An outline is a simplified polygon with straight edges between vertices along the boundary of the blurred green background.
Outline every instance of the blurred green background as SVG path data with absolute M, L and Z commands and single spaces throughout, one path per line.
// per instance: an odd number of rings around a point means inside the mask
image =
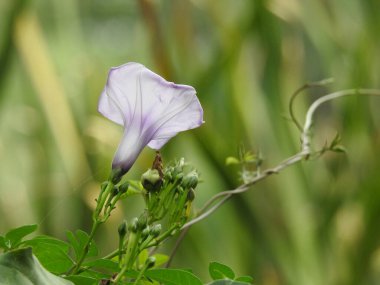
M 213 193 L 239 186 L 238 168 L 225 166 L 225 157 L 238 154 L 239 146 L 243 143 L 246 148 L 263 152 L 265 168 L 272 166 L 299 150 L 299 132 L 287 118 L 287 106 L 291 93 L 306 82 L 334 76 L 335 83 L 324 88 L 310 90 L 296 101 L 296 115 L 301 118 L 312 100 L 329 91 L 358 87 L 380 88 L 380 2 L 376 0 L 217 0 L 151 0 L 84 0 L 46 1 L 0 0 L 0 232 L 28 223 L 38 223 L 40 232 L 64 238 L 66 229 L 89 228 L 91 210 L 101 181 L 106 179 L 122 130 L 99 115 L 96 110 L 98 97 L 104 85 L 109 68 L 130 61 L 140 62 L 169 80 L 194 86 L 204 107 L 206 124 L 196 130 L 180 134 L 169 142 L 162 150 L 165 161 L 184 156 L 200 170 L 203 181 L 197 192 L 196 206 L 200 207 Z M 206 280 L 209 261 L 218 261 L 229 265 L 239 274 L 251 274 L 260 285 L 380 284 L 380 98 L 357 97 L 338 100 L 322 108 L 318 114 L 314 130 L 314 144 L 320 146 L 339 131 L 348 154 L 327 154 L 320 159 L 295 166 L 255 186 L 249 192 L 234 198 L 208 219 L 194 226 L 182 244 L 172 266 L 191 268 Z M 95 238 L 105 253 L 116 245 L 116 226 L 125 217 L 134 217 L 142 206 L 140 198 L 124 202 Z M 128 176 L 137 180 L 150 165 L 155 152 L 146 148 Z

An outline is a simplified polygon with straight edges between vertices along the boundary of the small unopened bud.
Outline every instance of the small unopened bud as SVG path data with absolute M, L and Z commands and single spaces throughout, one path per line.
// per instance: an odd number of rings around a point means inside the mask
M 121 179 L 123 175 L 123 170 L 120 168 L 114 168 L 116 169 L 112 169 L 112 171 L 110 175 L 109 179 L 113 184 L 117 184 Z
M 188 201 L 192 202 L 195 198 L 195 192 L 192 187 L 191 189 L 190 187 L 190 189 L 187 195 L 187 201 Z
M 128 227 L 127 221 L 123 221 L 120 225 L 119 224 L 118 231 L 120 238 L 122 238 L 126 235 Z
M 185 188 L 196 188 L 196 187 L 198 183 L 198 173 L 194 170 L 185 175 L 184 179 L 183 177 L 182 186 Z
M 143 230 L 147 225 L 147 216 L 146 214 L 142 214 L 138 219 L 137 224 L 138 229 Z
M 184 176 L 183 173 L 178 173 L 175 177 L 175 179 L 179 182 L 181 182 L 182 181 Z
M 141 178 L 141 182 L 143 186 L 147 191 L 152 192 L 158 191 L 161 187 L 163 182 L 157 169 L 150 169 L 144 173 Z
M 144 239 L 148 237 L 150 233 L 150 229 L 148 225 L 142 232 L 141 234 L 141 238 Z
M 174 182 L 173 181 L 173 179 L 171 171 L 172 171 L 170 167 L 169 169 L 166 170 L 164 174 L 164 177 L 166 181 Z
M 151 228 L 150 233 L 153 237 L 156 237 L 160 235 L 162 228 L 161 224 L 157 224 L 155 225 Z
M 175 179 L 180 172 L 181 174 L 183 170 L 182 167 L 181 167 L 177 165 L 177 166 L 174 167 L 172 171 L 172 175 Z
M 119 191 L 117 187 L 114 186 L 111 191 L 111 196 L 116 196 L 117 195 Z
M 129 183 L 127 182 L 124 183 L 119 186 L 119 190 L 121 194 L 122 194 L 126 193 L 129 187 Z
M 147 267 L 147 269 L 151 268 L 155 265 L 156 261 L 156 258 L 153 256 L 151 256 L 147 258 L 145 263 Z
M 131 232 L 136 233 L 138 229 L 138 220 L 137 218 L 133 218 L 132 222 L 131 223 L 128 227 L 128 228 Z

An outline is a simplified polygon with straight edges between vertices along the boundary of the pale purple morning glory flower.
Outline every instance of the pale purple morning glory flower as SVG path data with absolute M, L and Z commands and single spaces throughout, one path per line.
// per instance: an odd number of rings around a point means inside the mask
M 167 81 L 141 64 L 132 62 L 110 69 L 106 85 L 99 99 L 98 110 L 103 116 L 124 127 L 124 133 L 111 165 L 114 170 L 120 169 L 123 175 L 129 170 L 146 144 L 153 149 L 158 150 L 171 138 L 179 132 L 199 127 L 203 122 L 203 110 L 197 97 L 195 89 L 191 86 L 175 84 Z

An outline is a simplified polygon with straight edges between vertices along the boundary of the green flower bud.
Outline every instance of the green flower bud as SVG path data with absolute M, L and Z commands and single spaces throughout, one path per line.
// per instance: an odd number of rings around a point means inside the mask
M 178 174 L 182 173 L 183 170 L 182 167 L 178 166 L 175 166 L 171 172 L 172 176 L 176 178 Z
M 182 173 L 178 173 L 175 177 L 176 180 L 180 182 L 183 180 L 184 174 Z
M 117 195 L 119 191 L 117 187 L 114 186 L 111 191 L 111 196 L 113 197 Z
M 114 168 L 116 169 L 112 169 L 112 171 L 110 175 L 109 180 L 110 181 L 114 184 L 117 184 L 121 179 L 123 175 L 123 172 L 121 168 Z
M 187 195 L 187 201 L 188 201 L 192 202 L 195 198 L 195 192 L 192 187 L 191 189 L 190 187 L 190 189 Z
M 145 213 L 143 214 L 138 218 L 137 225 L 138 229 L 143 230 L 145 227 L 146 229 L 147 223 L 147 216 Z
M 158 191 L 161 187 L 163 182 L 157 169 L 150 169 L 144 173 L 141 178 L 141 182 L 144 188 L 149 192 L 154 192 Z
M 156 258 L 153 256 L 149 256 L 151 257 L 148 257 L 145 263 L 148 269 L 153 267 L 154 266 L 156 262 Z
M 138 220 L 137 218 L 133 218 L 132 222 L 131 223 L 128 227 L 128 230 L 134 233 L 136 233 L 138 229 Z
M 142 231 L 141 236 L 142 237 L 140 238 L 145 239 L 149 236 L 150 232 L 150 227 L 148 226 Z
M 172 174 L 173 168 L 171 167 L 169 167 L 165 169 L 164 176 L 165 180 L 172 182 L 173 182 L 173 178 Z
M 157 224 L 155 225 L 151 228 L 150 233 L 153 237 L 158 237 L 160 235 L 162 228 L 161 224 Z
M 120 225 L 119 224 L 118 231 L 120 238 L 122 238 L 126 235 L 128 227 L 127 221 L 123 221 Z
M 129 183 L 127 182 L 124 183 L 119 186 L 119 189 L 120 193 L 124 194 L 125 193 L 126 193 L 129 187 Z
M 195 189 L 198 183 L 198 173 L 194 170 L 185 175 L 184 179 L 183 177 L 182 186 L 185 188 L 191 188 Z

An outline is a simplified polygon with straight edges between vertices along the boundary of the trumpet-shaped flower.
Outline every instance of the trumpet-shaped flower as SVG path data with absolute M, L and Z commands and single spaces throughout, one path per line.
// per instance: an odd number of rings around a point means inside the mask
M 203 111 L 194 88 L 186 85 L 180 85 L 169 82 L 138 63 L 128 63 L 119 67 L 111 68 L 106 85 L 99 99 L 98 110 L 103 116 L 124 127 L 124 133 L 111 165 L 114 170 L 120 169 L 123 175 L 129 170 L 146 144 L 153 149 L 158 150 L 171 138 L 179 132 L 199 127 L 203 122 Z

